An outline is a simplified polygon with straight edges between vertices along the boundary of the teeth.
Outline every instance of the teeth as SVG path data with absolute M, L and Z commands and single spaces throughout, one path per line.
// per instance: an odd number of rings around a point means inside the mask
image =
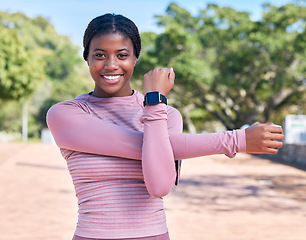
M 103 75 L 103 77 L 107 79 L 112 80 L 119 78 L 121 75 L 117 75 L 113 76 L 114 75 L 110 76 Z

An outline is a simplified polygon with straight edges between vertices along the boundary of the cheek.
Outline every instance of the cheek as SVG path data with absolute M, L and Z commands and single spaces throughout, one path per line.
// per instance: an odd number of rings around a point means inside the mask
M 135 65 L 134 61 L 130 61 L 126 66 L 126 69 L 129 69 L 130 72 L 133 73 Z
M 89 66 L 89 70 L 91 74 L 95 74 L 95 72 L 97 72 L 99 68 L 99 65 L 98 64 L 94 62 L 91 62 L 87 65 Z
M 97 66 L 95 65 L 89 65 L 89 72 L 91 76 L 94 81 L 98 80 L 98 79 L 100 75 L 98 69 L 97 71 Z
M 89 71 L 92 76 L 93 76 L 94 72 L 93 67 L 91 64 L 89 67 Z

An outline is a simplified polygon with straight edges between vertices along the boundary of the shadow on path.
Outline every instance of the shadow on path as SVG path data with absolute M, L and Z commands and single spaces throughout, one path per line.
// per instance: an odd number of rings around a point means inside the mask
M 214 174 L 216 175 L 204 175 L 181 179 L 179 187 L 172 188 L 172 196 L 178 199 L 184 199 L 188 204 L 197 207 L 204 206 L 208 209 L 214 211 L 225 211 L 272 212 L 278 212 L 302 210 L 304 205 L 297 204 L 297 200 L 304 201 L 306 204 L 306 177 L 296 176 L 278 176 L 274 177 L 246 175 L 232 176 Z M 294 196 L 282 194 L 289 190 L 296 192 Z M 294 184 L 294 180 L 298 180 L 299 184 Z M 305 184 L 300 184 L 301 180 L 305 182 Z M 301 188 L 305 191 L 298 192 Z

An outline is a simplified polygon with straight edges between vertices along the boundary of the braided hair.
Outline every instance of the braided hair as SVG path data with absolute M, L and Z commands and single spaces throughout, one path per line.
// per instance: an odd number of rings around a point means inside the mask
M 85 31 L 83 41 L 83 48 L 84 46 L 83 57 L 86 62 L 89 52 L 89 46 L 91 41 L 94 36 L 112 33 L 119 33 L 124 35 L 130 38 L 133 44 L 134 48 L 134 54 L 138 60 L 140 54 L 141 48 L 141 40 L 138 29 L 134 22 L 127 18 L 121 15 L 113 14 L 109 13 L 97 17 L 92 20 L 88 25 Z

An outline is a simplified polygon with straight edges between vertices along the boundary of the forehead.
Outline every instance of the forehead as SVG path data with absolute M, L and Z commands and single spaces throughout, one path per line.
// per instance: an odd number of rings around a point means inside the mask
M 110 33 L 104 34 L 106 33 L 102 34 L 99 34 L 93 37 L 90 43 L 90 47 L 88 48 L 91 50 L 95 50 L 92 48 L 96 48 L 98 47 L 103 49 L 107 48 L 111 49 L 115 49 L 119 47 L 121 48 L 123 47 L 129 50 L 132 49 L 133 49 L 133 44 L 130 38 L 123 34 L 119 33 Z

